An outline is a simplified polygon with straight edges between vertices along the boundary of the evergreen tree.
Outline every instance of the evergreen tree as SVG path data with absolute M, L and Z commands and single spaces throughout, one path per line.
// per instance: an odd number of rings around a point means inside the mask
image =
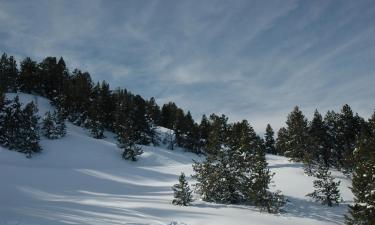
M 276 154 L 275 142 L 274 137 L 274 132 L 270 124 L 267 124 L 265 136 L 265 149 L 266 153 L 272 154 Z
M 339 204 L 339 203 L 341 199 L 340 195 L 339 190 L 340 181 L 336 182 L 335 183 L 334 179 L 326 166 L 320 164 L 316 172 L 316 176 L 317 180 L 316 179 L 313 183 L 316 190 L 313 192 L 306 195 L 320 202 L 324 205 L 327 205 L 331 207 L 334 205 Z
M 305 168 L 305 172 L 310 175 L 312 175 L 314 170 L 319 163 L 324 163 L 325 166 L 328 167 L 330 166 L 330 162 L 331 154 L 328 142 L 328 130 L 323 121 L 321 114 L 316 110 L 315 110 L 313 118 L 309 125 L 308 130 L 309 139 L 308 150 L 305 154 L 303 160 Z
M 297 106 L 296 106 L 292 112 L 288 115 L 288 118 L 286 122 L 287 126 L 288 136 L 288 149 L 285 153 L 286 156 L 290 157 L 294 160 L 298 161 L 302 161 L 304 158 L 308 148 L 308 141 L 307 124 L 307 120 Z
M 17 90 L 18 70 L 16 61 L 13 56 L 8 57 L 5 53 L 1 56 L 0 61 L 0 89 L 1 89 L 6 92 L 10 91 L 13 92 Z
M 210 157 L 216 155 L 221 148 L 225 144 L 228 132 L 228 123 L 227 125 L 228 118 L 224 115 L 218 116 L 214 114 L 210 115 L 210 131 L 208 135 L 207 143 L 204 147 L 206 154 Z
M 16 96 L 12 101 L 8 101 L 4 106 L 3 127 L 3 145 L 11 150 L 15 149 L 19 150 L 20 147 L 23 141 L 22 139 L 21 132 L 22 127 L 24 118 L 18 96 Z
M 44 136 L 45 136 L 50 139 L 57 139 L 62 137 L 66 135 L 66 128 L 65 121 L 62 115 L 61 111 L 55 111 L 51 114 L 49 110 L 45 115 L 42 122 L 42 128 Z
M 352 181 L 352 191 L 355 197 L 354 200 L 354 204 L 349 206 L 349 214 L 346 219 L 348 225 L 363 225 L 367 224 L 371 225 L 375 224 L 375 112 L 369 121 L 369 128 L 368 132 L 362 134 L 359 142 L 358 147 L 354 153 L 355 164 Z
M 208 137 L 210 132 L 210 124 L 208 119 L 206 115 L 204 114 L 201 119 L 201 121 L 199 125 L 199 130 L 200 142 L 200 146 L 203 147 L 207 146 Z
M 193 201 L 192 196 L 192 192 L 189 187 L 188 183 L 185 178 L 185 174 L 184 173 L 180 173 L 182 174 L 179 177 L 179 183 L 174 185 L 172 188 L 172 189 L 174 192 L 174 198 L 172 202 L 173 204 L 178 205 L 186 206 L 190 204 Z
M 288 150 L 288 140 L 289 140 L 288 136 L 288 132 L 286 128 L 282 127 L 283 128 L 280 128 L 277 134 L 276 145 L 276 151 L 278 155 L 284 155 Z
M 37 63 L 35 61 L 31 60 L 32 59 L 28 57 L 22 61 L 21 64 L 19 80 L 18 84 L 20 89 L 22 92 L 31 93 L 38 93 L 38 82 L 41 82 L 37 79 L 40 79 L 39 74 Z
M 195 162 L 193 166 L 195 173 L 194 177 L 196 178 L 198 191 L 202 196 L 205 201 L 209 201 L 223 203 L 245 203 L 255 205 L 270 212 L 275 212 L 280 210 L 285 201 L 282 195 L 270 192 L 268 188 L 272 175 L 268 169 L 262 140 L 255 132 L 245 119 L 244 121 L 227 126 L 227 132 L 223 142 L 217 145 L 216 154 L 212 154 L 201 163 Z
M 120 126 L 118 129 L 117 139 L 118 141 L 118 147 L 122 148 L 123 149 L 122 158 L 128 160 L 136 161 L 137 160 L 137 156 L 142 154 L 143 150 L 139 147 L 136 145 L 137 139 L 137 134 L 135 130 L 133 129 L 134 125 L 132 120 L 128 119 L 128 120 L 125 124 Z
M 26 154 L 29 159 L 33 153 L 36 153 L 41 151 L 41 147 L 39 144 L 39 140 L 40 140 L 39 136 L 38 117 L 36 114 L 38 110 L 37 109 L 36 105 L 32 102 L 28 104 L 27 104 L 24 109 L 22 113 L 23 115 L 23 121 L 19 136 L 22 140 L 20 144 L 20 146 L 17 146 L 20 151 Z

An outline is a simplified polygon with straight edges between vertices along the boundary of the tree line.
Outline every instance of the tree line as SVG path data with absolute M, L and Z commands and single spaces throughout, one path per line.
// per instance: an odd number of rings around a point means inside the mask
M 123 158 L 134 160 L 142 151 L 137 145 L 158 144 L 160 141 L 155 131 L 157 126 L 166 127 L 173 131 L 173 138 L 168 139 L 172 150 L 174 145 L 195 153 L 207 155 L 205 162 L 194 164 L 199 191 L 207 201 L 230 203 L 250 203 L 271 211 L 280 206 L 283 201 L 281 194 L 268 192 L 268 186 L 272 176 L 267 167 L 265 153 L 287 156 L 296 161 L 303 162 L 307 172 L 313 173 L 322 165 L 328 168 L 333 167 L 353 175 L 353 191 L 356 196 L 356 202 L 351 209 L 351 218 L 374 216 L 374 192 L 368 193 L 363 189 L 374 190 L 374 159 L 374 130 L 375 113 L 368 122 L 353 112 L 349 105 L 344 105 L 340 112 L 328 111 L 323 117 L 317 110 L 310 122 L 297 107 L 287 116 L 286 125 L 277 132 L 276 137 L 271 126 L 267 125 L 264 138 L 257 135 L 247 121 L 228 123 L 228 118 L 224 115 L 203 115 L 199 123 L 195 121 L 189 111 L 185 111 L 172 102 L 167 103 L 160 107 L 153 97 L 147 100 L 122 88 L 112 89 L 105 81 L 94 83 L 89 73 L 76 69 L 70 72 L 63 58 L 47 57 L 39 63 L 28 57 L 21 61 L 19 67 L 13 56 L 8 56 L 4 53 L 0 60 L 0 144 L 11 149 L 17 149 L 30 155 L 41 150 L 38 143 L 39 137 L 38 126 L 37 108 L 33 102 L 22 108 L 18 99 L 8 100 L 4 99 L 4 93 L 18 91 L 43 96 L 49 99 L 56 108 L 56 112 L 51 112 L 44 117 L 42 127 L 44 135 L 50 138 L 58 138 L 65 135 L 65 120 L 88 129 L 94 138 L 104 138 L 104 131 L 108 130 L 117 134 L 118 146 L 123 149 Z M 29 141 L 28 144 L 13 143 L 16 138 Z

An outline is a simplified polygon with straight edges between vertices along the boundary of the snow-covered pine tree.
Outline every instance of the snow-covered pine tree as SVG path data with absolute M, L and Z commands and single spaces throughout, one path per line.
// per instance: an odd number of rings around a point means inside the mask
M 105 137 L 104 134 L 104 128 L 102 124 L 99 120 L 92 119 L 88 119 L 87 122 L 87 126 L 90 130 L 90 132 L 91 136 L 97 139 L 103 139 Z
M 340 181 L 336 182 L 335 183 L 334 179 L 329 171 L 329 169 L 322 164 L 320 164 L 317 170 L 315 175 L 317 179 L 317 180 L 313 181 L 314 188 L 315 188 L 314 192 L 307 194 L 306 196 L 310 197 L 323 204 L 323 205 L 327 205 L 331 207 L 340 203 L 341 199 L 340 193 L 339 190 Z
M 23 141 L 21 136 L 20 135 L 24 117 L 22 111 L 21 107 L 21 103 L 19 102 L 19 98 L 17 95 L 13 100 L 9 101 L 6 102 L 3 108 L 4 112 L 3 125 L 3 139 L 2 141 L 4 146 L 12 150 L 13 149 L 19 149 L 19 147 Z
M 173 185 L 172 189 L 174 192 L 174 198 L 172 202 L 172 204 L 177 205 L 187 206 L 188 205 L 193 201 L 192 196 L 192 191 L 190 190 L 188 182 L 186 180 L 185 175 L 186 174 L 182 173 L 181 174 L 179 177 L 179 183 L 174 185 Z
M 346 218 L 347 225 L 374 225 L 375 223 L 375 112 L 369 121 L 369 132 L 364 133 L 360 139 L 358 147 L 354 152 L 355 164 L 352 181 L 352 191 L 355 197 L 354 200 L 354 204 L 349 206 L 349 214 Z
M 61 109 L 57 109 L 59 110 L 55 111 L 56 116 L 56 120 L 57 130 L 60 137 L 60 138 L 65 136 L 66 134 L 66 129 L 65 118 L 65 114 L 63 110 Z
M 276 154 L 275 141 L 274 136 L 274 132 L 270 124 L 267 124 L 265 136 L 265 149 L 266 153 L 272 154 Z
M 66 135 L 66 127 L 62 112 L 60 111 L 55 111 L 51 114 L 50 110 L 45 115 L 42 122 L 42 128 L 44 136 L 45 136 L 50 139 L 57 139 L 62 137 Z
M 22 152 L 26 154 L 29 159 L 33 155 L 31 154 L 36 153 L 41 151 L 41 147 L 39 144 L 39 140 L 40 140 L 39 136 L 38 117 L 36 114 L 38 110 L 34 102 L 30 102 L 32 103 L 27 104 L 23 110 L 22 112 L 22 116 L 23 118 L 19 136 L 21 137 L 22 141 L 18 149 Z
M 56 125 L 53 117 L 50 111 L 46 112 L 43 118 L 42 124 L 42 128 L 44 136 L 45 136 L 50 139 L 54 139 L 58 138 L 57 133 Z

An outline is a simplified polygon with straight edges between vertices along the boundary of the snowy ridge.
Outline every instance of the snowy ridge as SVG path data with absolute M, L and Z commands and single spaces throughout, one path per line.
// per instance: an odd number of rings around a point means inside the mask
M 312 184 L 313 178 L 305 175 L 301 164 L 289 162 L 287 158 L 269 155 L 267 159 L 271 170 L 275 172 L 273 188 L 281 190 L 289 200 L 285 214 L 277 215 L 262 213 L 250 206 L 213 204 L 200 201 L 197 195 L 192 206 L 182 207 L 171 204 L 173 196 L 171 186 L 177 182 L 179 173 L 183 172 L 188 176 L 192 174 L 192 160 L 202 160 L 196 155 L 179 149 L 172 151 L 164 147 L 142 146 L 145 153 L 140 156 L 137 162 L 126 161 L 121 158 L 121 151 L 116 145 L 114 134 L 107 132 L 105 139 L 99 140 L 90 137 L 87 130 L 67 123 L 67 137 L 56 140 L 41 139 L 42 153 L 28 160 L 23 154 L 0 147 L 0 224 L 41 225 L 57 224 L 89 224 L 106 225 L 110 224 L 177 225 L 241 225 L 250 224 L 262 225 L 285 224 L 298 225 L 302 224 L 313 225 L 344 224 L 344 215 L 353 197 L 348 187 L 351 182 L 338 172 L 334 172 L 335 177 L 341 180 L 341 192 L 345 203 L 337 207 L 325 207 L 304 196 L 313 190 Z M 47 99 L 24 94 L 20 94 L 21 103 L 37 100 L 40 116 L 52 109 Z M 160 128 L 159 133 L 169 132 L 164 128 Z M 15 94 L 8 94 L 7 98 L 13 98 Z

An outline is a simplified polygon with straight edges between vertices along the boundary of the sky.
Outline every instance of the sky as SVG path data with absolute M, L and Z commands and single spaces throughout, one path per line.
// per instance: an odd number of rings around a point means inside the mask
M 107 80 L 112 88 L 123 87 L 147 99 L 154 96 L 159 104 L 172 101 L 185 110 L 190 110 L 194 118 L 199 121 L 202 114 L 223 113 L 232 121 L 247 119 L 258 132 L 262 132 L 269 122 L 276 130 L 284 125 L 288 114 L 297 104 L 309 119 L 316 108 L 323 114 L 330 109 L 337 111 L 346 103 L 366 119 L 375 111 L 375 0 L 300 0 L 237 0 L 233 1 L 169 0 L 107 0 L 103 1 L 91 0 L 23 0 L 0 0 L 0 51 L 14 56 L 19 61 L 28 56 L 39 61 L 48 56 L 63 57 L 70 69 L 78 68 L 89 72 L 94 81 Z

